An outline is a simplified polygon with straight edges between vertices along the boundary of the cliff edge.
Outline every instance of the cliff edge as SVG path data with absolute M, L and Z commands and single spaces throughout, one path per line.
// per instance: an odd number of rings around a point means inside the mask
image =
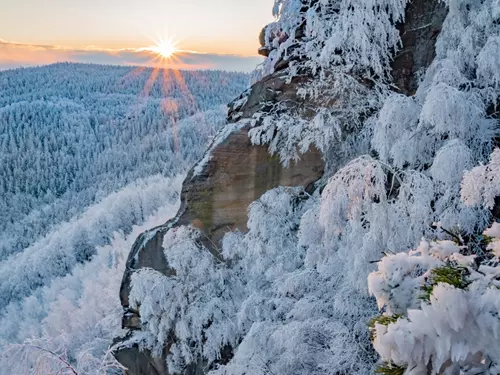
M 200 240 L 216 257 L 220 256 L 217 249 L 224 234 L 233 230 L 247 231 L 247 210 L 249 205 L 267 191 L 279 186 L 299 186 L 312 193 L 316 182 L 321 179 L 326 167 L 320 151 L 312 147 L 300 156 L 300 160 L 285 168 L 278 157 L 270 154 L 266 146 L 252 144 L 248 132 L 259 120 L 258 114 L 278 103 L 292 103 L 287 110 L 294 111 L 297 107 L 314 108 L 314 99 L 301 97 L 298 93 L 299 89 L 315 78 L 313 73 L 307 72 L 291 80 L 287 80 L 288 61 L 277 61 L 273 73 L 263 78 L 230 104 L 228 124 L 222 133 L 218 136 L 202 161 L 190 171 L 183 185 L 181 199 L 181 207 L 176 217 L 165 224 L 139 235 L 130 253 L 120 292 L 120 297 L 124 310 L 123 327 L 129 330 L 128 337 L 141 329 L 140 312 L 130 308 L 129 301 L 131 274 L 142 268 L 152 268 L 168 276 L 174 275 L 164 256 L 163 239 L 167 231 L 178 226 L 191 225 L 201 230 L 202 236 Z M 432 0 L 416 0 L 407 5 L 405 22 L 398 26 L 403 45 L 392 63 L 395 90 L 407 95 L 413 95 L 418 85 L 419 74 L 429 66 L 435 56 L 434 45 L 447 11 L 442 3 Z M 155 357 L 148 351 L 141 351 L 136 347 L 119 347 L 115 357 L 127 368 L 127 375 L 164 375 L 169 374 L 165 359 L 169 351 L 169 345 L 165 345 L 163 354 Z M 207 372 L 206 364 L 201 363 L 187 367 L 183 374 L 203 374 Z M 228 361 L 233 354 L 229 348 L 227 352 L 221 353 L 221 363 Z M 313 117 L 314 112 L 301 111 L 302 116 Z M 117 339 L 118 345 L 127 338 Z

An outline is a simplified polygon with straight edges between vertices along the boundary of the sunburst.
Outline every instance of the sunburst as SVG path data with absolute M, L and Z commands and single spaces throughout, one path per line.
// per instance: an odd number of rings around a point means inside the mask
M 156 45 L 149 48 L 152 52 L 156 53 L 161 59 L 166 60 L 167 60 L 173 57 L 178 51 L 177 47 L 177 43 L 174 40 L 170 39 L 163 39 L 156 42 Z
M 143 99 L 149 96 L 156 82 L 159 81 L 163 97 L 161 101 L 161 108 L 164 113 L 166 118 L 169 118 L 172 126 L 174 145 L 176 152 L 180 148 L 180 143 L 177 126 L 177 123 L 180 117 L 178 99 L 171 98 L 171 94 L 174 86 L 183 93 L 182 97 L 183 105 L 189 105 L 190 102 L 195 113 L 198 107 L 196 100 L 185 81 L 183 75 L 178 67 L 184 65 L 183 57 L 186 52 L 178 48 L 178 43 L 175 39 L 167 37 L 157 39 L 152 39 L 153 45 L 149 47 L 144 47 L 137 50 L 139 52 L 145 52 L 150 56 L 151 60 L 144 66 L 138 67 L 128 74 L 124 79 L 140 76 L 150 66 L 152 70 L 150 75 L 147 79 L 142 90 L 139 95 L 139 100 L 138 105 L 133 107 L 131 116 L 139 116 L 141 107 L 146 103 Z M 191 75 L 196 75 L 196 72 L 192 72 Z M 204 78 L 200 74 L 200 79 Z

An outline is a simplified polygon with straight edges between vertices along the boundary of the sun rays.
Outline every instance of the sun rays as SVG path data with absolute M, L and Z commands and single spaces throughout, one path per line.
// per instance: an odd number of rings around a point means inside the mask
M 141 76 L 145 78 L 144 87 L 138 95 L 138 100 L 136 104 L 131 107 L 129 116 L 140 116 L 143 107 L 147 102 L 146 100 L 150 95 L 153 89 L 160 90 L 161 94 L 160 103 L 160 107 L 167 122 L 172 128 L 172 135 L 174 143 L 175 152 L 179 151 L 180 144 L 177 123 L 183 116 L 179 109 L 188 110 L 187 112 L 193 114 L 199 111 L 197 101 L 185 80 L 183 73 L 179 70 L 185 65 L 183 61 L 183 55 L 186 53 L 178 48 L 178 43 L 173 38 L 165 38 L 154 40 L 154 46 L 142 48 L 137 51 L 146 53 L 152 57 L 146 66 L 141 66 L 134 69 L 122 79 L 122 83 L 129 79 L 134 79 Z M 206 84 L 202 73 L 192 71 L 190 76 L 195 76 L 199 83 Z M 181 97 L 171 97 L 174 87 L 178 92 L 182 93 Z M 147 73 L 147 78 L 143 76 Z
M 156 42 L 156 45 L 149 48 L 151 52 L 152 52 L 156 53 L 161 60 L 168 60 L 174 57 L 174 56 L 178 51 L 177 47 L 177 43 L 173 39 L 169 39 L 165 38 L 160 40 Z

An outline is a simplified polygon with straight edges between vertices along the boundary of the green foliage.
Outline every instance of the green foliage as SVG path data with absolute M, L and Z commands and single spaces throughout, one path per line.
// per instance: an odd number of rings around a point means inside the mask
M 399 366 L 392 363 L 387 363 L 377 367 L 376 371 L 375 369 L 375 374 L 388 375 L 403 375 L 407 368 L 403 366 Z
M 432 294 L 434 285 L 427 285 L 427 284 L 421 287 L 422 294 L 418 298 L 426 302 L 429 302 Z
M 388 316 L 384 315 L 377 316 L 371 319 L 368 324 L 370 329 L 374 329 L 375 328 L 375 324 L 388 325 L 392 323 L 395 323 L 398 319 L 402 317 L 403 316 L 399 314 L 395 314 L 395 315 Z
M 483 235 L 480 236 L 481 241 L 479 242 L 485 247 L 487 247 L 494 239 L 494 238 L 483 234 Z
M 436 268 L 431 271 L 432 279 L 435 284 L 442 283 L 446 283 L 454 286 L 460 289 L 464 289 L 471 283 L 467 279 L 469 272 L 466 267 L 451 265 L 445 265 L 447 266 Z
M 382 315 L 377 316 L 371 319 L 368 324 L 371 334 L 372 341 L 375 337 L 375 325 L 378 324 L 384 325 L 386 326 L 390 324 L 395 323 L 398 319 L 402 317 L 403 316 L 399 314 L 395 314 L 390 316 Z
M 439 283 L 443 283 L 448 284 L 460 289 L 464 289 L 471 283 L 467 278 L 469 272 L 466 267 L 459 266 L 451 264 L 441 267 L 436 268 L 431 270 L 431 275 L 429 279 L 427 284 L 422 287 L 421 289 L 423 293 L 419 298 L 427 302 L 429 301 L 433 291 L 434 286 Z

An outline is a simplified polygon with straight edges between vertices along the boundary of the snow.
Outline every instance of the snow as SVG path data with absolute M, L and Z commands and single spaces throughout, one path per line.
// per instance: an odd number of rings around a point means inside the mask
M 274 3 L 277 20 L 266 28 L 266 44 L 272 51 L 258 74 L 270 74 L 281 57 L 290 61 L 283 73 L 288 81 L 305 68 L 316 74 L 314 80 L 298 88 L 298 94 L 315 105 L 308 117 L 280 102 L 270 111 L 255 114 L 249 135 L 254 144 L 268 145 L 270 152 L 279 155 L 284 165 L 289 165 L 313 145 L 323 152 L 328 167 L 320 189 L 310 196 L 298 190 L 282 187 L 267 192 L 249 207 L 248 233 L 226 233 L 218 263 L 207 263 L 203 260 L 188 261 L 190 274 L 198 275 L 203 269 L 192 269 L 197 261 L 215 274 L 212 279 L 203 272 L 200 277 L 209 288 L 223 276 L 234 278 L 235 290 L 217 289 L 215 297 L 225 299 L 228 324 L 217 318 L 216 324 L 225 324 L 222 343 L 231 345 L 235 356 L 225 365 L 216 365 L 217 344 L 210 342 L 210 355 L 204 355 L 204 342 L 174 353 L 175 366 L 206 360 L 213 365 L 213 374 L 319 374 L 330 373 L 373 374 L 377 365 L 399 365 L 408 374 L 459 374 L 496 373 L 500 355 L 495 338 L 500 329 L 495 317 L 498 289 L 496 256 L 500 253 L 500 240 L 487 237 L 498 229 L 497 224 L 481 235 L 490 222 L 494 200 L 498 195 L 498 150 L 493 150 L 493 139 L 498 123 L 487 113 L 500 95 L 495 70 L 499 29 L 492 15 L 500 12 L 498 0 L 471 2 L 461 0 L 447 1 L 450 11 L 437 42 L 436 60 L 422 75 L 416 95 L 407 96 L 390 91 L 390 64 L 393 54 L 400 46 L 399 34 L 392 21 L 402 19 L 407 2 L 392 0 L 313 1 L 304 13 L 302 0 L 279 0 Z M 173 261 L 183 271 L 190 253 L 205 253 L 209 250 L 191 245 Z M 372 333 L 374 353 L 371 349 L 368 322 L 379 308 L 382 316 L 395 320 L 387 324 L 375 321 Z M 175 236 L 164 244 L 167 254 L 174 255 L 180 241 Z M 191 312 L 182 307 L 175 321 L 191 323 Z M 223 307 L 204 304 L 200 316 L 215 314 Z M 183 338 L 200 335 L 190 326 L 180 333 Z M 303 36 L 298 41 L 294 35 L 304 23 Z M 184 306 L 182 298 L 169 301 L 175 306 Z M 362 84 L 358 78 L 366 79 L 371 85 Z M 165 330 L 177 325 L 172 321 Z
M 219 145 L 227 139 L 229 135 L 233 133 L 238 131 L 244 127 L 248 125 L 248 120 L 241 120 L 235 123 L 226 124 L 216 136 L 205 153 L 201 160 L 197 162 L 193 169 L 193 177 L 199 176 L 203 171 L 204 168 L 211 159 L 212 157 L 212 153 L 216 148 Z
M 145 269 L 134 273 L 132 277 L 132 289 L 129 297 L 132 308 L 141 308 L 141 321 L 145 330 L 154 337 L 153 352 L 160 354 L 164 345 L 170 344 L 174 333 L 176 339 L 171 348 L 169 358 L 169 368 L 181 371 L 183 367 L 201 356 L 211 361 L 218 359 L 220 348 L 226 345 L 235 345 L 238 328 L 230 317 L 234 314 L 234 308 L 239 294 L 238 281 L 227 270 L 219 266 L 217 258 L 206 249 L 200 247 L 196 239 L 201 235 L 197 230 L 185 227 L 171 229 L 165 236 L 165 255 L 170 267 L 174 270 L 175 276 L 168 277 L 155 270 Z
M 95 256 L 91 261 L 75 267 L 72 274 L 52 280 L 52 282 L 18 303 L 11 303 L 5 310 L 0 320 L 0 341 L 5 341 L 0 352 L 0 374 L 7 375 L 28 373 L 26 367 L 33 366 L 41 373 L 53 373 L 62 367 L 61 361 L 47 351 L 51 351 L 63 359 L 74 358 L 72 362 L 76 371 L 83 374 L 98 375 L 121 373 L 120 367 L 108 351 L 109 346 L 114 338 L 125 333 L 120 327 L 119 323 L 123 312 L 118 295 L 128 253 L 137 236 L 146 229 L 163 223 L 175 214 L 179 202 L 175 199 L 160 207 L 139 226 L 135 226 L 127 236 L 116 231 L 110 244 L 98 248 Z M 178 178 L 175 189 L 181 189 Z
M 473 168 L 469 171 L 465 173 L 461 185 L 461 194 L 462 198 L 467 205 L 472 206 L 483 205 L 489 208 L 493 208 L 495 203 L 495 197 L 500 196 L 500 148 L 496 148 L 491 155 L 489 163 L 486 165 L 481 165 Z
M 407 0 L 313 0 L 306 11 L 302 0 L 275 0 L 276 21 L 266 28 L 266 44 L 273 50 L 258 74 L 273 73 L 276 62 L 283 58 L 290 61 L 284 78 L 289 80 L 307 68 L 316 78 L 298 89 L 300 95 L 314 105 L 308 117 L 279 102 L 270 112 L 260 112 L 247 122 L 241 121 L 224 127 L 193 172 L 199 176 L 215 148 L 232 132 L 250 125 L 249 136 L 254 144 L 265 144 L 288 165 L 313 146 L 323 152 L 328 168 L 318 190 L 311 195 L 298 188 L 280 187 L 267 192 L 249 207 L 248 232 L 226 233 L 220 249 L 205 249 L 197 229 L 187 226 L 172 228 L 166 233 L 163 247 L 173 274 L 169 275 L 148 268 L 133 274 L 131 304 L 140 311 L 142 330 L 133 334 L 129 343 L 161 353 L 165 344 L 172 344 L 167 360 L 170 372 L 182 372 L 189 364 L 204 363 L 209 373 L 222 375 L 267 374 L 373 374 L 378 365 L 398 365 L 407 374 L 498 374 L 500 370 L 499 322 L 500 294 L 500 224 L 491 222 L 491 211 L 500 192 L 500 149 L 493 147 L 499 121 L 490 115 L 500 96 L 498 60 L 500 1 L 445 0 L 450 10 L 436 44 L 436 59 L 422 75 L 416 95 L 408 96 L 391 92 L 390 61 L 400 46 L 399 32 L 393 23 L 403 19 Z M 228 347 L 234 354 L 224 366 L 219 361 Z M 28 289 L 26 280 L 15 280 L 18 287 Z M 378 313 L 370 332 L 368 322 Z M 298 30 L 305 35 L 297 40 Z
M 26 248 L 49 233 L 53 227 L 78 215 L 110 194 L 141 178 L 147 178 L 157 174 L 168 176 L 185 173 L 204 153 L 207 141 L 225 124 L 227 111 L 225 104 L 247 86 L 248 75 L 223 72 L 186 72 L 160 71 L 155 82 L 150 79 L 152 69 L 136 70 L 132 68 L 77 64 L 56 64 L 49 66 L 0 72 L 0 82 L 8 81 L 0 90 L 0 178 L 0 209 L 4 220 L 0 221 L 0 261 Z
M 202 156 L 208 141 L 226 121 L 226 103 L 247 86 L 248 75 L 225 72 L 188 72 L 160 71 L 166 80 L 150 81 L 152 69 L 75 64 L 56 64 L 51 66 L 0 72 L 0 209 L 2 216 L 0 223 L 0 374 L 63 373 L 65 360 L 80 374 L 117 374 L 123 372 L 107 350 L 114 337 L 121 335 L 119 290 L 128 253 L 138 234 L 166 222 L 177 211 L 181 184 L 188 168 Z
M 500 331 L 500 325 L 496 316 L 499 305 L 500 294 L 496 278 L 500 268 L 480 266 L 478 270 L 472 261 L 454 263 L 456 259 L 465 260 L 459 253 L 464 249 L 451 241 L 439 241 L 431 244 L 429 255 L 424 249 L 430 246 L 425 241 L 413 252 L 387 256 L 378 264 L 378 271 L 369 276 L 370 291 L 377 299 L 379 306 L 388 306 L 385 315 L 400 314 L 404 315 L 388 325 L 376 324 L 374 328 L 374 347 L 384 361 L 406 366 L 409 374 L 427 374 L 427 369 L 432 368 L 432 373 L 455 373 L 460 369 L 467 374 L 485 373 L 494 374 L 499 371 L 500 349 L 498 342 Z M 421 287 L 434 277 L 429 271 L 443 266 L 452 267 L 465 267 L 467 283 L 465 288 L 442 281 L 433 284 L 429 300 L 417 300 L 418 293 L 423 293 Z M 491 248 L 500 242 L 499 223 L 494 223 L 484 234 L 494 237 Z M 409 272 L 416 264 L 422 269 L 417 275 Z M 412 266 L 408 267 L 408 260 L 412 260 Z

